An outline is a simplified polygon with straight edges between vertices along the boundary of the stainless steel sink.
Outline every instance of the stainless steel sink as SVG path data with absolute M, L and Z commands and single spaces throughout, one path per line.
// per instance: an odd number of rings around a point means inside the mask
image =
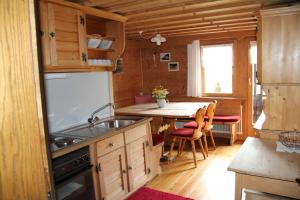
M 97 126 L 98 126 L 106 128 L 120 128 L 131 125 L 132 124 L 136 122 L 136 120 L 128 119 L 111 119 L 113 120 L 104 121 L 94 125 Z
M 75 127 L 69 128 L 52 134 L 67 136 L 85 139 L 86 138 L 90 138 L 105 134 L 110 131 L 116 129 L 122 128 L 128 126 L 137 122 L 143 119 L 144 118 L 138 117 L 130 117 L 116 116 L 112 118 L 107 118 L 106 120 L 100 121 L 101 120 L 94 122 L 96 123 L 86 123 Z

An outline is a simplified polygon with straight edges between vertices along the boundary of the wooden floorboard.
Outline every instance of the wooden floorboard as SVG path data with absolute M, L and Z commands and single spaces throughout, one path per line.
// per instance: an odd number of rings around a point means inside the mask
M 171 163 L 170 164 L 162 163 L 162 174 L 155 178 L 147 184 L 148 187 L 159 190 L 188 197 L 199 200 L 234 200 L 234 173 L 227 171 L 227 168 L 234 156 L 239 150 L 242 144 L 236 144 L 232 146 L 225 145 L 223 140 L 217 140 L 217 150 L 209 150 L 209 157 L 204 160 L 199 146 L 196 147 L 198 151 L 197 154 L 197 163 L 198 167 L 194 168 L 193 158 L 190 150 L 186 149 L 181 156 Z M 177 155 L 177 151 L 173 151 L 173 155 Z

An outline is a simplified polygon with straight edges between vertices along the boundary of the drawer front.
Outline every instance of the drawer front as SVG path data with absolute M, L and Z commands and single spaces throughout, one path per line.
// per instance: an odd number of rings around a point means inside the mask
M 109 138 L 107 138 L 97 143 L 97 156 L 101 156 L 110 152 L 123 146 L 124 146 L 124 142 L 123 135 L 121 132 L 120 134 L 118 134 Z
M 127 144 L 133 141 L 146 135 L 147 133 L 147 128 L 146 124 L 139 126 L 125 132 L 125 140 L 126 144 Z

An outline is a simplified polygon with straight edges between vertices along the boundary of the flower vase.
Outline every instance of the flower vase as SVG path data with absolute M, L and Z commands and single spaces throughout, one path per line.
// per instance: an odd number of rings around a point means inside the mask
M 161 108 L 165 107 L 167 102 L 166 101 L 165 99 L 157 99 L 157 104 L 159 108 Z

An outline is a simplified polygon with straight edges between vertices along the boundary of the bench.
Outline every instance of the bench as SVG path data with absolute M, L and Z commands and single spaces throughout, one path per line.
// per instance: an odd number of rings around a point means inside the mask
M 236 127 L 239 122 L 240 124 L 241 119 L 240 115 L 215 115 L 213 119 L 212 125 L 213 124 L 224 125 L 228 125 L 230 128 L 230 145 L 233 145 L 236 140 Z
M 237 124 L 241 121 L 241 119 L 240 115 L 214 115 L 214 117 L 212 123 L 213 124 L 224 125 L 228 125 L 230 128 L 230 145 L 233 145 L 236 140 L 236 132 L 237 134 L 236 128 Z M 198 125 L 195 121 L 191 121 L 189 122 L 184 124 L 184 127 L 188 127 L 186 128 L 193 127 L 197 127 Z M 204 120 L 206 120 L 208 119 L 206 115 L 204 118 Z

